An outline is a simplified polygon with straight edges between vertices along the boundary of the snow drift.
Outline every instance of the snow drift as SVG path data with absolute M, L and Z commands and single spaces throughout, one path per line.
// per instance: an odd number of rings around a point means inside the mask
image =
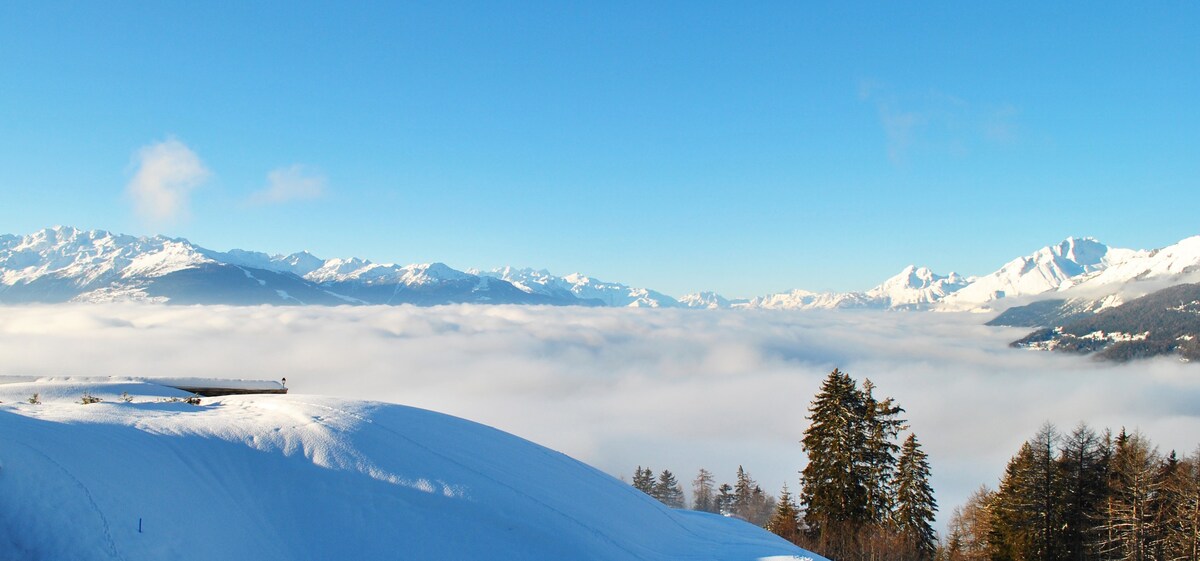
M 718 516 L 671 510 L 627 485 L 569 457 L 492 428 L 450 416 L 398 405 L 305 395 L 239 396 L 206 399 L 198 406 L 174 400 L 189 394 L 143 380 L 45 379 L 0 385 L 0 558 L 20 559 L 256 559 L 756 559 L 774 556 L 820 559 L 752 525 Z M 84 393 L 103 399 L 101 403 L 80 404 Z M 42 403 L 28 403 L 35 392 Z

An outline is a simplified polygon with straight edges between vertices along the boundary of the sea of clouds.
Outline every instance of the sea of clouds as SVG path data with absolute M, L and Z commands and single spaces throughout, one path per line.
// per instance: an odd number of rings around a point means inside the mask
M 1009 456 L 1047 420 L 1068 431 L 1082 420 L 1098 428 L 1139 428 L 1165 450 L 1192 451 L 1200 441 L 1200 366 L 1164 359 L 1118 365 L 1076 356 L 1012 349 L 1006 346 L 1026 330 L 982 326 L 987 317 L 972 314 L 827 311 L 661 310 L 490 306 L 394 307 L 195 307 L 119 304 L 0 307 L 0 375 L 179 376 L 286 379 L 293 393 L 312 393 L 387 401 L 436 410 L 495 426 L 571 455 L 626 480 L 637 465 L 671 469 L 686 486 L 702 466 L 729 482 L 741 464 L 772 494 L 786 482 L 795 491 L 805 459 L 798 442 L 806 426 L 807 407 L 824 377 L 835 367 L 877 384 L 876 395 L 895 397 L 930 456 L 942 521 L 973 489 L 984 483 L 994 487 Z

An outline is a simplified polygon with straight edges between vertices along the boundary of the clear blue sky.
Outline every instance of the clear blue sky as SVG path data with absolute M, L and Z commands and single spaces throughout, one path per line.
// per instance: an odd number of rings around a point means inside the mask
M 683 2 L 397 3 L 94 2 L 55 6 L 44 3 L 0 3 L 0 232 L 26 233 L 54 224 L 186 237 L 211 249 L 245 248 L 402 262 L 442 261 L 454 267 L 535 266 L 657 288 L 675 295 L 706 288 L 741 297 L 789 289 L 866 289 L 911 263 L 970 274 L 987 273 L 1011 258 L 1072 235 L 1091 235 L 1118 247 L 1156 248 L 1200 232 L 1200 3 L 1111 3 L 754 3 Z M 193 189 L 157 218 L 139 212 L 130 186 L 140 174 L 142 149 L 170 139 L 200 160 Z M 267 197 L 268 174 L 294 165 L 311 190 Z

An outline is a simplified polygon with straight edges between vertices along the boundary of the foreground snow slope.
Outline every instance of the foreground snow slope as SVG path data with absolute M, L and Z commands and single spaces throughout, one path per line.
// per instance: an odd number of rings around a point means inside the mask
M 816 557 L 742 521 L 669 509 L 623 483 L 573 459 L 498 430 L 450 416 L 397 405 L 302 395 L 208 398 L 199 406 L 165 400 L 185 393 L 143 381 L 43 380 L 0 385 L 0 552 L 13 559 L 220 559 L 224 560 L 383 559 L 756 559 L 772 556 Z M 103 398 L 101 404 L 79 404 L 84 392 Z M 41 405 L 26 402 L 34 392 L 40 394 Z M 123 391 L 134 397 L 128 404 L 119 399 Z

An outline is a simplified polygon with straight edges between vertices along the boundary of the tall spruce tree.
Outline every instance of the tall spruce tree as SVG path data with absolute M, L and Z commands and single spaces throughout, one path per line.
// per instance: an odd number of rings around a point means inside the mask
M 810 424 L 801 442 L 803 451 L 808 455 L 808 463 L 801 472 L 802 488 L 800 502 L 806 513 L 806 522 L 812 532 L 818 534 L 828 527 L 836 527 L 837 531 L 857 532 L 857 527 L 869 521 L 869 490 L 870 478 L 865 467 L 866 434 L 863 429 L 866 409 L 862 394 L 849 376 L 836 368 L 827 376 L 809 408 Z
M 880 400 L 874 396 L 874 385 L 867 381 L 861 391 L 849 375 L 835 368 L 823 382 L 809 409 L 810 424 L 801 442 L 809 462 L 801 472 L 802 486 L 800 502 L 805 514 L 807 541 L 828 557 L 844 559 L 869 558 L 876 559 L 894 549 L 891 521 L 895 500 L 894 480 L 897 448 L 894 439 L 905 423 L 898 415 L 904 410 L 889 398 Z
M 896 527 L 914 553 L 913 559 L 924 561 L 933 559 L 937 546 L 937 537 L 933 525 L 937 507 L 932 488 L 929 483 L 930 471 L 927 455 L 921 448 L 914 434 L 910 434 L 902 446 L 896 474 L 896 508 L 894 516 Z
M 714 487 L 714 478 L 712 474 L 705 469 L 701 468 L 693 482 L 693 504 L 692 509 L 698 511 L 713 513 L 719 512 Z
M 864 413 L 863 426 L 865 440 L 863 450 L 863 456 L 867 477 L 866 485 L 868 518 L 878 524 L 886 524 L 892 513 L 896 490 L 893 485 L 897 461 L 897 454 L 901 449 L 894 441 L 904 428 L 904 421 L 898 417 L 904 410 L 890 398 L 878 400 L 873 396 L 875 385 L 867 378 L 863 384 L 862 396 Z

